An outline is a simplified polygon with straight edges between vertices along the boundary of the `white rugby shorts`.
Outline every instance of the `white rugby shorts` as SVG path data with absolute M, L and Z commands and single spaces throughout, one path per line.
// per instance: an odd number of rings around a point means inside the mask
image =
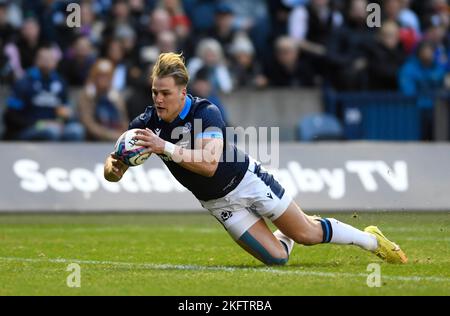
M 244 177 L 238 186 L 232 191 L 222 198 L 206 201 L 200 201 L 203 207 L 209 211 L 225 228 L 232 237 L 236 240 L 240 238 L 244 233 L 260 219 L 264 217 L 273 221 L 277 219 L 286 211 L 292 200 L 292 198 L 279 183 L 275 180 L 273 176 L 269 173 L 256 161 L 251 157 L 249 167 Z

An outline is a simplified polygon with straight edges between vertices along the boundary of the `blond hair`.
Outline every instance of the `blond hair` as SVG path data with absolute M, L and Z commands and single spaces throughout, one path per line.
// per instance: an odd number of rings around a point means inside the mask
M 186 67 L 184 62 L 184 58 L 182 53 L 178 54 L 170 52 L 160 54 L 153 68 L 152 73 L 152 81 L 157 77 L 161 78 L 164 77 L 172 77 L 177 85 L 186 86 L 189 81 L 189 75 Z

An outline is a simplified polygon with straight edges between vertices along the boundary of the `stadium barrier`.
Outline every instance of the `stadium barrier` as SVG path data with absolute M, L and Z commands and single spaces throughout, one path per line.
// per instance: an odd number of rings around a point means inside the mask
M 299 120 L 312 113 L 319 113 L 323 112 L 322 97 L 322 93 L 320 89 L 311 89 L 307 88 L 297 89 L 280 89 L 254 90 L 249 90 L 245 89 L 236 91 L 230 94 L 221 96 L 222 102 L 228 113 L 230 124 L 234 126 L 250 127 L 270 127 L 275 126 L 280 127 L 279 135 L 281 141 L 293 141 L 297 140 L 297 129 Z
M 396 92 L 335 92 L 328 90 L 324 94 L 326 112 L 342 118 L 344 128 L 345 138 L 351 140 L 376 140 L 399 141 L 413 141 L 423 139 L 425 135 L 426 125 L 433 126 L 434 140 L 450 140 L 449 122 L 450 118 L 449 107 L 450 95 L 447 91 L 411 96 Z
M 279 167 L 273 170 L 276 177 L 305 210 L 314 212 L 337 211 L 361 212 L 368 211 L 450 211 L 450 163 L 450 144 L 398 143 L 339 143 L 304 144 L 286 143 L 279 146 Z M 103 179 L 103 163 L 106 156 L 112 150 L 113 144 L 47 144 L 25 143 L 0 143 L 0 152 L 2 153 L 0 203 L 0 212 L 123 212 L 198 211 L 202 210 L 199 202 L 173 178 L 160 160 L 153 156 L 142 166 L 130 168 L 120 183 L 109 183 Z

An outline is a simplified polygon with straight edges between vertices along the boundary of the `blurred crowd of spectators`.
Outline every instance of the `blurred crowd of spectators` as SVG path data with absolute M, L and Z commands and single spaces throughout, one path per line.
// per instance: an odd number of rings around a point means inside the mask
M 183 52 L 191 76 L 190 93 L 209 98 L 220 106 L 219 95 L 243 88 L 263 89 L 267 87 L 325 87 L 341 91 L 369 90 L 386 91 L 401 91 L 410 95 L 444 88 L 450 68 L 449 8 L 446 0 L 389 0 L 371 1 L 381 4 L 381 28 L 369 28 L 367 24 L 369 2 L 365 0 L 118 0 L 57 1 L 53 0 L 20 1 L 0 0 L 0 83 L 11 87 L 4 117 L 7 139 L 40 140 L 115 140 L 126 127 L 126 123 L 151 102 L 149 75 L 153 63 L 161 52 Z M 78 3 L 81 7 L 81 27 L 68 27 L 67 18 L 70 13 L 66 9 L 69 3 Z M 68 87 L 81 89 L 75 100 L 69 100 Z

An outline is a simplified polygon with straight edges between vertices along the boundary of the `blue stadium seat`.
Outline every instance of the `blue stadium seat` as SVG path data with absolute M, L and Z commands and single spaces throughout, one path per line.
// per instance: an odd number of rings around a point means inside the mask
M 298 139 L 301 141 L 310 142 L 314 141 L 333 140 L 343 140 L 343 129 L 340 123 L 337 118 L 333 116 L 328 114 L 315 113 L 306 116 L 300 120 L 298 130 Z

